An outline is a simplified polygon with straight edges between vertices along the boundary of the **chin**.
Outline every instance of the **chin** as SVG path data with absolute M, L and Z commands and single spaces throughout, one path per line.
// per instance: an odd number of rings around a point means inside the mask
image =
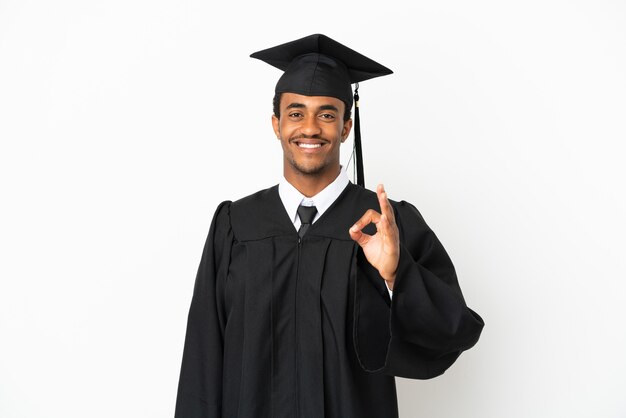
M 292 161 L 291 166 L 298 172 L 304 175 L 316 175 L 324 172 L 328 167 L 325 165 L 312 165 L 300 164 L 296 161 Z
M 298 166 L 294 168 L 300 173 L 306 175 L 312 176 L 320 174 L 324 172 L 324 167 L 304 167 Z

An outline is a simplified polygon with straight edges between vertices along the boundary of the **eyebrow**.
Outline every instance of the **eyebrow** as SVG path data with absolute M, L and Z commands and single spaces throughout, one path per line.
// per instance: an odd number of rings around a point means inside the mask
M 336 112 L 338 112 L 339 111 L 337 107 L 333 105 L 327 104 L 325 105 L 320 106 L 319 110 L 332 110 Z
M 329 104 L 326 104 L 319 107 L 318 110 L 332 110 L 336 112 L 338 112 L 339 111 L 337 107 L 333 105 Z M 301 103 L 293 102 L 295 103 L 291 103 L 286 107 L 287 111 L 288 109 L 299 108 L 306 108 L 306 105 L 305 105 Z

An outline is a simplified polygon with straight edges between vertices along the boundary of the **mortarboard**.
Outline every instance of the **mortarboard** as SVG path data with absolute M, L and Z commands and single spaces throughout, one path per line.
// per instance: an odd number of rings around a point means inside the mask
M 364 181 L 358 100 L 358 83 L 372 78 L 392 74 L 391 70 L 355 51 L 322 34 L 316 34 L 253 53 L 250 57 L 259 59 L 284 71 L 276 86 L 275 93 L 281 93 L 290 92 L 310 96 L 328 96 L 338 98 L 345 103 L 347 109 L 351 109 L 353 103 L 352 84 L 357 83 L 354 94 L 355 110 L 354 137 L 355 156 L 355 163 L 357 170 L 357 184 L 364 187 Z

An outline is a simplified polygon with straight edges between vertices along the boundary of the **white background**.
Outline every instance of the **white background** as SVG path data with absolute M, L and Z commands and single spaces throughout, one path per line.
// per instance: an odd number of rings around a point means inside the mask
M 442 377 L 427 381 L 397 380 L 401 416 L 439 418 L 626 417 L 626 332 L 624 146 L 626 133 L 626 4 L 621 1 L 428 1 L 409 5 L 392 2 L 227 2 L 156 0 L 70 1 L 0 0 L 0 418 L 172 417 L 187 314 L 197 267 L 214 208 L 224 199 L 236 199 L 276 183 L 282 171 L 281 150 L 270 127 L 271 99 L 280 71 L 247 56 L 255 51 L 320 31 L 392 68 L 396 74 L 361 84 L 363 138 L 368 187 L 383 181 L 391 198 L 409 200 L 419 208 L 454 260 L 468 304 L 482 315 L 487 323 L 481 340 Z

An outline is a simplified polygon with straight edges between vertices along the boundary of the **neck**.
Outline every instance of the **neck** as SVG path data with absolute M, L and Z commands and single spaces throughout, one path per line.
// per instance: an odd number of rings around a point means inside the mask
M 340 166 L 333 170 L 329 170 L 325 173 L 311 174 L 307 174 L 299 172 L 294 172 L 290 170 L 284 170 L 285 179 L 306 197 L 311 197 L 316 195 L 334 181 L 338 176 L 340 172 Z

